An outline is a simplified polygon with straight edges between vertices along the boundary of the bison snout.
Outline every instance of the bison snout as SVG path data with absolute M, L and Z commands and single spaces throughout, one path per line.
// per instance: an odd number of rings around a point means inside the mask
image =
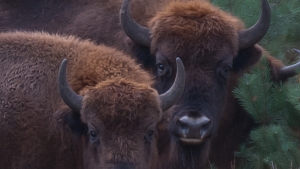
M 205 138 L 211 134 L 212 128 L 212 123 L 210 119 L 205 116 L 198 117 L 194 117 L 184 116 L 178 119 L 179 127 L 178 129 L 180 137 L 180 141 L 181 141 L 188 144 L 198 144 L 202 143 L 205 139 Z

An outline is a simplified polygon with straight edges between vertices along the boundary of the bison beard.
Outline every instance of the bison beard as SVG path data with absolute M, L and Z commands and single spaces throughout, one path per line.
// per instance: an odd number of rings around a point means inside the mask
M 193 169 L 194 168 L 198 168 L 198 166 L 204 166 L 206 162 L 197 158 L 194 157 L 206 158 L 205 159 L 209 158 L 207 156 L 209 149 L 207 144 L 209 144 L 209 142 L 202 143 L 204 144 L 200 146 L 196 146 L 186 145 L 187 144 L 176 142 L 178 143 L 171 143 L 170 157 L 170 162 L 173 162 L 172 167 L 172 168 L 176 169 L 183 168 L 181 169 L 185 168 L 189 169 L 189 168 Z
M 185 80 L 184 68 L 181 60 L 177 59 L 178 76 L 170 90 L 160 95 L 151 86 L 153 82 L 153 77 L 141 69 L 139 65 L 123 53 L 111 48 L 102 45 L 98 46 L 88 41 L 83 41 L 72 37 L 64 37 L 43 33 L 11 32 L 9 33 L 0 33 L 1 76 L 0 81 L 0 98 L 1 102 L 0 111 L 1 118 L 0 129 L 0 155 L 0 167 L 5 168 L 65 168 L 88 169 L 99 168 L 104 169 L 119 168 L 136 169 L 153 168 L 157 157 L 156 139 L 154 135 L 156 131 L 156 126 L 162 115 L 162 110 L 166 110 L 176 102 L 181 95 L 184 88 Z M 58 66 L 63 58 L 67 58 L 70 64 L 66 75 L 66 60 L 63 61 L 59 71 L 59 85 L 57 85 L 57 78 Z

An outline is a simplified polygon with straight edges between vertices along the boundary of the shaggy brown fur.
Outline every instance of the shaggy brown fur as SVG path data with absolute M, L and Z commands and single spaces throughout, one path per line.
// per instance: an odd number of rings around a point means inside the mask
M 1 74 L 0 83 L 0 158 L 0 168 L 30 168 L 35 169 L 68 168 L 132 168 L 139 169 L 150 168 L 157 156 L 155 139 L 152 135 L 157 123 L 161 118 L 161 112 L 159 95 L 151 86 L 154 78 L 144 71 L 131 59 L 123 53 L 102 45 L 98 46 L 88 41 L 84 41 L 71 37 L 64 37 L 42 33 L 13 32 L 15 33 L 0 33 Z M 59 65 L 64 58 L 68 58 L 68 80 L 72 89 L 84 97 L 81 112 L 73 112 L 63 104 L 57 89 L 57 77 Z
M 237 32 L 244 29 L 243 23 L 237 18 L 225 12 L 205 1 L 195 1 L 186 3 L 178 2 L 171 3 L 165 9 L 155 15 L 148 24 L 151 31 L 151 51 L 156 54 L 156 63 L 164 65 L 169 71 L 174 72 L 174 56 L 179 56 L 182 60 L 186 68 L 187 80 L 185 92 L 181 99 L 174 108 L 169 118 L 168 126 L 165 130 L 171 131 L 170 142 L 167 148 L 162 148 L 161 152 L 162 160 L 158 163 L 161 168 L 167 168 L 171 166 L 174 168 L 203 168 L 209 157 L 211 163 L 215 163 L 218 168 L 231 168 L 230 164 L 233 160 L 233 153 L 238 147 L 241 142 L 244 141 L 253 125 L 253 121 L 244 109 L 241 108 L 231 92 L 237 84 L 239 78 L 243 73 L 248 71 L 261 57 L 263 50 L 257 45 L 244 50 L 238 50 L 238 36 Z M 183 143 L 179 140 L 180 136 L 177 132 L 181 129 L 181 125 L 178 121 L 179 117 L 187 116 L 200 117 L 205 116 L 212 120 L 212 125 L 213 131 L 205 140 L 201 145 L 190 145 Z M 174 74 L 170 77 L 166 73 L 158 74 L 160 79 L 158 83 L 159 92 L 163 92 L 169 87 L 173 80 Z M 270 56 L 270 63 L 274 62 L 277 67 L 273 67 L 273 76 L 276 77 L 276 68 L 281 68 L 283 64 Z M 158 140 L 159 144 L 165 140 Z M 163 153 L 166 151 L 170 153 Z
M 231 91 L 237 84 L 238 79 L 258 61 L 265 51 L 260 46 L 256 45 L 243 50 L 238 50 L 237 31 L 245 29 L 243 23 L 237 18 L 223 11 L 204 0 L 132 0 L 132 16 L 139 24 L 150 27 L 152 39 L 151 48 L 141 46 L 130 40 L 122 30 L 118 18 L 119 11 L 122 0 L 92 0 L 82 1 L 76 0 L 60 2 L 56 0 L 45 1 L 39 0 L 22 0 L 29 5 L 18 5 L 21 0 L 4 1 L 0 13 L 0 18 L 4 18 L 4 22 L 0 23 L 0 30 L 21 29 L 32 30 L 32 29 L 76 35 L 85 38 L 89 38 L 99 43 L 103 43 L 114 46 L 137 58 L 144 66 L 155 69 L 157 77 L 156 86 L 159 92 L 164 92 L 169 88 L 175 78 L 175 57 L 180 56 L 186 68 L 187 80 L 185 91 L 182 98 L 160 125 L 160 139 L 158 145 L 160 160 L 157 167 L 166 168 L 201 168 L 207 161 L 210 150 L 210 161 L 220 168 L 229 168 L 233 158 L 233 151 L 237 149 L 239 144 L 244 141 L 253 125 L 253 121 L 246 112 L 238 103 Z M 213 120 L 214 128 L 213 132 L 202 146 L 191 146 L 183 145 L 179 142 L 176 127 L 178 118 L 184 115 L 186 110 L 194 112 L 198 116 L 205 115 Z M 282 62 L 270 56 L 269 59 L 272 72 L 273 80 L 278 81 L 287 79 L 276 72 L 283 67 Z M 165 66 L 163 71 L 157 68 L 156 64 Z M 228 67 L 232 70 L 227 71 Z
M 84 39 L 91 39 L 99 43 L 104 43 L 109 46 L 113 46 L 131 55 L 141 54 L 145 55 L 144 59 L 150 60 L 145 56 L 150 56 L 149 49 L 140 46 L 132 43 L 121 28 L 118 15 L 122 0 L 63 0 L 65 1 L 57 0 L 4 0 L 0 2 L 0 31 L 22 30 L 31 31 L 37 30 L 40 31 L 46 31 L 52 33 L 57 33 L 71 35 L 75 35 Z M 145 25 L 149 18 L 153 16 L 157 10 L 167 2 L 159 0 L 133 0 L 132 15 L 136 18 L 138 22 Z

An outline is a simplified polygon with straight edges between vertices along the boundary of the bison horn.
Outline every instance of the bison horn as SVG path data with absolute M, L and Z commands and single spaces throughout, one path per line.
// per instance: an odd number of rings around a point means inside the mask
M 245 30 L 241 31 L 238 32 L 239 40 L 239 49 L 244 49 L 252 46 L 257 43 L 264 37 L 268 30 L 270 25 L 271 15 L 270 7 L 268 1 L 266 0 L 262 0 L 262 10 L 260 18 L 256 24 L 249 28 Z
M 280 69 L 280 72 L 279 72 L 281 76 L 286 77 L 290 77 L 296 75 L 297 72 L 295 71 L 300 68 L 300 62 L 298 62 L 294 64 L 289 66 L 286 66 Z M 297 53 L 300 54 L 300 50 L 296 49 L 292 49 Z
M 176 58 L 177 70 L 176 77 L 174 82 L 170 89 L 164 93 L 160 95 L 160 98 L 162 102 L 161 105 L 162 110 L 164 111 L 168 109 L 172 106 L 178 101 L 182 94 L 184 90 L 186 77 L 185 74 L 185 69 L 183 64 L 180 58 Z
M 150 34 L 150 29 L 143 26 L 142 26 L 135 22 L 131 16 L 130 11 L 131 6 L 130 4 L 131 0 L 124 0 L 121 7 L 119 14 L 120 21 L 123 29 L 124 31 L 130 39 L 134 41 L 134 42 L 143 46 L 149 47 L 151 43 Z
M 297 52 L 296 53 L 300 55 L 300 50 L 294 48 L 293 51 Z
M 83 98 L 81 97 L 83 96 L 78 95 L 69 87 L 66 76 L 66 67 L 67 61 L 68 60 L 64 59 L 61 64 L 59 69 L 58 80 L 59 90 L 61 98 L 62 98 L 66 105 L 68 105 L 72 110 L 76 112 L 80 112 Z

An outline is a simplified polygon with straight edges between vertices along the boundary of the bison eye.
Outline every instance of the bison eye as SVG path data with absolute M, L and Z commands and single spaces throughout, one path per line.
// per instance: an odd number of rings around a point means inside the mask
M 225 66 L 221 66 L 217 68 L 217 73 L 219 82 L 223 84 L 225 82 L 226 82 L 230 75 L 230 71 L 232 70 L 231 66 L 223 65 Z
M 154 132 L 155 131 L 152 130 L 148 131 L 149 132 L 145 135 L 147 136 L 144 136 L 145 141 L 150 142 L 152 141 Z
M 157 64 L 157 70 L 158 68 L 157 72 L 159 76 L 161 76 L 165 74 L 165 66 L 162 64 Z
M 228 73 L 231 69 L 231 67 L 230 66 L 226 66 L 224 70 L 225 73 Z
M 90 132 L 90 139 L 92 142 L 97 141 L 98 137 L 96 133 L 97 132 L 91 131 Z
M 158 64 L 158 69 L 162 71 L 164 71 L 165 68 L 163 64 Z
M 158 63 L 157 65 L 156 63 L 157 71 L 158 76 L 170 76 L 172 71 L 171 71 L 169 66 L 161 63 Z
M 152 130 L 148 132 L 148 136 L 151 137 L 153 136 L 154 132 L 153 130 Z

